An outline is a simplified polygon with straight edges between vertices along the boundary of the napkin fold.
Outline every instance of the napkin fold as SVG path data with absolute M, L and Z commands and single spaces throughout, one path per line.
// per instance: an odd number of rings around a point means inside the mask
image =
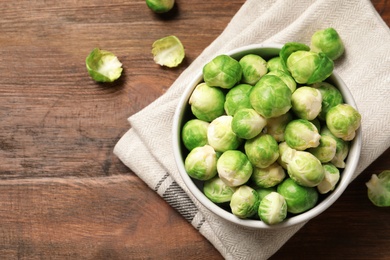
M 173 157 L 172 138 L 172 119 L 181 94 L 193 78 L 207 62 L 219 54 L 225 53 L 235 48 L 256 43 L 281 43 L 295 41 L 309 44 L 311 35 L 317 30 L 332 27 L 338 31 L 345 44 L 346 54 L 335 63 L 335 70 L 348 86 L 362 115 L 362 125 L 363 141 L 361 157 L 354 178 L 390 146 L 390 80 L 390 30 L 368 0 L 341 1 L 337 0 L 299 1 L 271 0 L 247 0 L 230 22 L 220 36 L 202 52 L 198 58 L 181 74 L 166 93 L 140 112 L 128 118 L 131 128 L 118 142 L 114 149 L 114 154 L 149 186 L 173 207 L 219 250 L 225 259 L 266 259 L 273 255 L 282 245 L 305 224 L 299 224 L 292 227 L 275 230 L 255 230 L 238 226 L 216 216 L 198 202 L 187 189 L 180 177 Z

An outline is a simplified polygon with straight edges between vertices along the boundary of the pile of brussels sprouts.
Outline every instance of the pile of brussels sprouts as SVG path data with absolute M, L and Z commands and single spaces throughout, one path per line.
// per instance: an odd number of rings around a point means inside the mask
M 310 47 L 302 43 L 289 42 L 284 45 L 277 56 L 267 60 L 256 54 L 247 54 L 238 60 L 226 55 L 217 56 L 203 67 L 203 81 L 196 86 L 189 99 L 192 116 L 183 126 L 181 130 L 182 143 L 188 151 L 184 163 L 185 168 L 190 177 L 203 182 L 203 192 L 211 201 L 229 210 L 239 218 L 261 219 L 265 223 L 270 225 L 282 222 L 286 217 L 301 213 L 313 208 L 324 195 L 335 189 L 345 164 L 350 144 L 360 126 L 361 116 L 356 109 L 344 102 L 342 94 L 336 87 L 325 80 L 333 73 L 334 61 L 344 53 L 344 46 L 337 32 L 332 27 L 316 32 L 312 37 Z

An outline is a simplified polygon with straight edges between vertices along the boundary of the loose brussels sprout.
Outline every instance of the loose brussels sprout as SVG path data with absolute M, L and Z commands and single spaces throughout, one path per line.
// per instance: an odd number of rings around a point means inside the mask
M 199 83 L 195 88 L 189 99 L 189 103 L 191 106 L 191 110 L 195 117 L 201 120 L 205 121 L 210 122 L 216 118 L 224 114 L 224 110 L 225 96 L 221 89 L 208 86 L 206 83 Z
M 246 155 L 242 152 L 238 150 L 229 150 L 221 154 L 217 162 L 217 169 L 219 177 L 222 180 L 229 186 L 234 187 L 241 185 L 247 182 L 252 174 L 253 168 L 251 164 Z
M 307 187 L 299 185 L 295 181 L 290 178 L 286 178 L 282 183 L 277 186 L 277 192 L 282 195 L 285 199 L 287 204 L 287 211 L 291 213 L 296 214 L 304 212 L 314 207 L 318 200 L 318 193 L 315 187 Z
M 291 107 L 291 97 L 292 93 L 288 86 L 278 77 L 273 75 L 272 75 L 264 75 L 256 84 L 252 89 L 250 96 L 250 102 L 253 108 L 261 115 L 266 118 L 277 117 L 281 115 L 286 113 Z
M 241 80 L 242 76 L 242 68 L 239 62 L 231 57 L 227 55 L 222 54 L 217 56 L 203 67 L 203 77 L 205 82 L 210 86 L 220 87 L 226 89 L 231 89 L 235 84 Z
M 273 75 L 278 77 L 288 86 L 292 93 L 296 90 L 297 85 L 295 81 L 290 75 L 289 73 L 281 70 L 273 70 L 266 74 L 269 75 Z
M 316 147 L 319 145 L 320 136 L 317 129 L 314 124 L 304 119 L 296 119 L 289 122 L 286 126 L 284 136 L 285 140 L 290 147 L 294 149 L 301 150 L 306 150 L 307 148 Z
M 192 150 L 196 147 L 203 146 L 207 144 L 207 131 L 209 124 L 210 123 L 197 119 L 193 119 L 188 121 L 184 124 L 184 125 L 181 132 L 182 140 L 184 145 L 188 150 Z
M 325 163 L 329 162 L 335 157 L 336 153 L 337 144 L 335 139 L 330 136 L 321 136 L 319 146 L 318 146 L 314 148 L 310 148 L 307 150 L 319 159 L 321 163 Z
M 317 31 L 312 35 L 311 39 L 311 43 L 310 47 L 313 52 L 321 52 L 327 55 L 330 59 L 334 60 L 340 57 L 344 52 L 344 45 L 339 35 L 335 29 L 333 28 L 325 28 L 327 29 Z
M 175 1 L 173 0 L 146 0 L 146 3 L 149 8 L 153 11 L 157 13 L 164 13 L 169 11 L 173 8 Z
M 341 92 L 334 86 L 329 83 L 325 82 L 320 82 L 312 85 L 310 85 L 314 88 L 318 89 L 321 93 L 322 99 L 321 110 L 318 116 L 320 119 L 325 120 L 326 116 L 326 114 L 329 110 L 331 108 L 339 104 L 343 103 L 343 98 Z
M 267 62 L 260 56 L 255 54 L 247 54 L 240 59 L 239 62 L 242 68 L 242 82 L 252 85 L 256 84 L 259 79 L 268 72 L 267 66 Z
M 340 104 L 331 108 L 326 115 L 326 124 L 329 129 L 335 136 L 340 138 L 346 141 L 349 141 L 353 140 L 356 134 L 356 130 L 360 127 L 361 121 L 361 116 L 359 112 L 349 104 Z
M 277 160 L 277 161 L 279 164 L 280 165 L 286 170 L 287 170 L 287 164 L 282 160 L 283 154 L 286 150 L 291 149 L 285 141 L 284 142 L 280 142 L 278 146 L 279 146 L 279 156 Z
M 270 135 L 266 134 L 261 134 L 253 138 L 246 141 L 244 146 L 245 152 L 248 157 L 249 161 L 256 167 L 261 168 L 265 168 L 269 166 L 276 161 L 279 156 L 279 148 L 278 144 L 274 138 Z
M 284 169 L 276 162 L 265 168 L 262 168 L 254 167 L 253 172 L 251 176 L 251 179 L 256 186 L 259 187 L 264 188 L 268 188 L 273 187 L 282 182 L 283 180 L 286 176 Z
M 325 194 L 331 191 L 333 191 L 340 178 L 340 173 L 338 168 L 332 164 L 330 163 L 325 163 L 327 164 L 323 164 L 324 172 L 325 173 L 324 178 L 321 183 L 317 186 L 317 189 L 320 194 Z
M 287 60 L 287 67 L 295 81 L 300 84 L 311 84 L 323 81 L 331 75 L 333 71 L 334 65 L 333 61 L 324 54 L 322 53 L 317 53 L 309 51 L 296 51 L 289 56 Z
M 232 116 L 223 115 L 213 120 L 210 124 L 208 128 L 207 135 L 208 143 L 218 152 L 224 152 L 230 150 L 237 149 L 240 144 L 242 139 L 237 136 L 232 130 L 231 126 L 233 118 Z
M 293 118 L 290 112 L 288 112 L 278 117 L 270 118 L 267 119 L 267 123 L 264 131 L 274 137 L 277 142 L 281 142 L 285 140 L 284 135 L 285 129 L 287 125 Z
M 207 145 L 201 147 L 197 147 L 190 151 L 185 160 L 185 169 L 189 176 L 195 179 L 200 180 L 207 180 L 212 178 L 217 175 L 217 157 L 216 153 L 212 147 Z
M 292 95 L 291 101 L 292 105 L 292 109 L 296 115 L 300 118 L 308 120 L 312 120 L 317 117 L 321 110 L 322 99 L 321 92 L 314 88 L 306 86 L 302 86 L 295 91 Z
M 373 174 L 370 179 L 366 184 L 368 191 L 368 197 L 371 202 L 376 206 L 381 207 L 390 207 L 390 170 L 384 170 L 386 171 L 382 171 L 379 175 Z
M 105 50 L 101 50 L 98 48 L 94 48 L 91 52 L 86 59 L 86 64 L 87 70 L 89 74 L 95 81 L 100 82 L 112 82 L 119 78 L 122 72 L 122 64 L 114 54 L 110 52 Z
M 271 225 L 279 223 L 283 221 L 287 216 L 287 204 L 285 199 L 283 196 L 276 192 L 271 192 L 271 193 L 264 197 L 261 201 L 258 210 L 258 214 L 261 220 L 265 223 L 269 225 Z
M 226 95 L 224 107 L 225 110 L 227 115 L 234 116 L 237 110 L 241 109 L 242 108 L 252 108 L 249 98 L 249 94 L 252 88 L 252 86 L 248 84 L 238 84 L 229 90 Z
M 269 72 L 273 71 L 278 70 L 282 71 L 288 74 L 289 74 L 288 70 L 284 67 L 280 57 L 278 56 L 277 56 L 268 60 L 267 64 L 267 68 Z
M 231 210 L 234 215 L 240 218 L 248 218 L 252 216 L 257 212 L 259 205 L 259 200 L 258 193 L 252 188 L 246 185 L 241 185 L 243 186 L 238 187 L 234 193 L 233 194 L 230 203 Z
M 348 141 L 345 141 L 340 138 L 338 138 L 331 133 L 329 129 L 325 126 L 323 126 L 321 130 L 321 136 L 328 136 L 333 138 L 336 142 L 336 152 L 334 157 L 332 158 L 331 163 L 337 167 L 338 168 L 345 168 L 345 160 L 349 152 L 349 145 L 350 145 Z
M 315 156 L 310 153 L 306 151 L 300 151 L 290 148 L 283 152 L 282 161 L 287 164 L 287 170 L 289 177 L 302 186 L 309 187 L 314 187 L 321 183 L 324 177 L 324 170 L 321 163 Z
M 166 66 L 171 68 L 176 67 L 182 62 L 185 56 L 185 52 L 184 47 L 179 39 L 175 35 L 171 35 L 159 39 L 155 41 L 152 45 L 152 55 L 153 53 L 155 63 L 156 63 L 162 66 Z
M 267 122 L 265 118 L 260 115 L 253 109 L 249 108 L 244 108 L 246 109 L 241 109 L 237 111 L 233 117 L 232 124 L 232 129 L 235 134 L 239 137 L 245 139 L 250 139 L 256 136 L 261 133 Z
M 215 203 L 220 203 L 229 202 L 236 188 L 228 186 L 225 182 L 218 177 L 213 178 L 204 182 L 203 191 L 207 198 L 208 198 Z

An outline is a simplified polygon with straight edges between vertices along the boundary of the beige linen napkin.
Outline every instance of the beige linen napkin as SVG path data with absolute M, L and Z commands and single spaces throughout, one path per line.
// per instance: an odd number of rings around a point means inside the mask
M 284 43 L 290 41 L 309 43 L 311 35 L 317 30 L 333 26 L 343 38 L 347 53 L 335 64 L 335 69 L 347 84 L 354 97 L 362 116 L 363 147 L 361 157 L 355 177 L 390 146 L 390 101 L 390 31 L 368 0 L 341 1 L 337 0 L 302 1 L 268 0 L 248 0 L 233 18 L 225 30 L 180 76 L 166 93 L 146 108 L 129 118 L 131 129 L 119 140 L 113 152 L 146 183 L 176 209 L 202 234 L 213 244 L 226 259 L 266 259 L 276 252 L 303 224 L 279 230 L 253 230 L 234 225 L 212 214 L 197 201 L 185 187 L 180 177 L 173 157 L 172 144 L 172 121 L 174 112 L 181 94 L 195 75 L 200 71 L 203 65 L 218 54 L 225 53 L 240 46 L 257 43 Z

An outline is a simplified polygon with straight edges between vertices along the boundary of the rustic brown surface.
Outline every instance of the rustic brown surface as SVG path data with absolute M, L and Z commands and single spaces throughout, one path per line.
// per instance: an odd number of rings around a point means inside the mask
M 0 32 L 0 228 L 0 259 L 222 259 L 220 255 L 208 241 L 113 155 L 112 148 L 129 127 L 126 118 L 140 110 L 165 92 L 182 71 L 219 35 L 245 0 L 217 1 L 202 0 L 180 1 L 169 15 L 156 15 L 150 11 L 142 0 L 82 1 L 69 1 L 19 0 L 15 1 L 1 1 Z M 333 206 L 299 231 L 272 259 L 327 259 L 382 259 L 389 258 L 390 235 L 389 209 L 376 208 L 368 201 L 364 184 L 372 174 L 390 168 L 388 150 L 353 182 Z M 95 84 L 87 74 L 84 59 L 95 46 L 114 52 L 121 60 L 125 69 L 123 77 L 113 85 Z M 178 35 L 186 48 L 187 59 L 178 69 L 165 69 L 154 64 L 149 50 L 154 40 L 170 34 Z M 372 1 L 388 25 L 390 24 L 390 4 L 385 0 Z

